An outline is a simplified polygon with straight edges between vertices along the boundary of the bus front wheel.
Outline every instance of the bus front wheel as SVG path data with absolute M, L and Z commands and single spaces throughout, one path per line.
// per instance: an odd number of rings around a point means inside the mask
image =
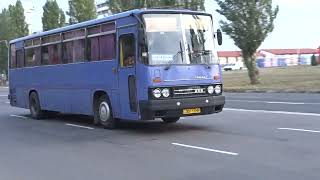
M 113 118 L 112 112 L 112 108 L 110 104 L 110 101 L 108 100 L 106 95 L 102 95 L 100 98 L 98 98 L 95 109 L 95 116 L 94 114 L 95 121 L 102 125 L 104 128 L 109 129 L 115 129 L 117 124 L 117 119 Z
M 167 124 L 171 123 L 175 123 L 181 118 L 179 117 L 172 117 L 168 118 L 162 118 L 162 119 L 164 123 L 169 123 Z
M 42 110 L 41 109 L 39 98 L 36 92 L 32 92 L 29 97 L 29 105 L 30 111 L 32 118 L 37 119 L 41 119 L 43 117 L 44 111 Z

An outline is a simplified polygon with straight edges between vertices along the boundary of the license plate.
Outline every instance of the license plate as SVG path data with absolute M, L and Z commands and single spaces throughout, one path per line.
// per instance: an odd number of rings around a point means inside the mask
M 184 115 L 197 114 L 201 113 L 201 109 L 199 108 L 195 108 L 191 109 L 184 109 L 183 112 Z

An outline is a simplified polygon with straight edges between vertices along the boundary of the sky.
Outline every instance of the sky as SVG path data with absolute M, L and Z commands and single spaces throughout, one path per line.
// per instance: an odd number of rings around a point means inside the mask
M 273 0 L 274 5 L 279 5 L 280 10 L 277 18 L 275 22 L 275 30 L 266 38 L 265 42 L 261 45 L 260 49 L 289 48 L 316 48 L 320 46 L 320 0 Z M 21 0 L 25 9 L 26 19 L 32 32 L 41 31 L 42 27 L 41 19 L 43 11 L 42 7 L 47 0 Z M 206 0 L 205 5 L 207 12 L 213 14 L 215 23 L 215 27 L 219 27 L 219 21 L 225 19 L 215 11 L 218 7 L 214 0 Z M 224 41 L 223 45 L 218 47 L 218 50 L 239 50 L 234 44 L 233 40 L 226 35 L 224 35 Z M 9 4 L 14 4 L 17 0 L 1 0 L 0 9 L 7 8 Z M 58 4 L 64 11 L 68 10 L 68 0 L 57 0 Z

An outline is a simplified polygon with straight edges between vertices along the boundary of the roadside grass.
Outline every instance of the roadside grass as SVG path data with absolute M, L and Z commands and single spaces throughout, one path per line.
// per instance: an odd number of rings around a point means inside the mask
M 272 91 L 295 92 L 320 92 L 320 66 L 314 66 L 316 67 L 308 66 L 292 66 L 294 67 L 272 68 L 266 68 L 260 69 L 260 76 L 261 84 L 257 85 L 250 85 L 248 74 L 246 70 L 241 71 L 223 72 L 224 86 L 224 91 L 234 91 L 238 92 L 247 91 Z

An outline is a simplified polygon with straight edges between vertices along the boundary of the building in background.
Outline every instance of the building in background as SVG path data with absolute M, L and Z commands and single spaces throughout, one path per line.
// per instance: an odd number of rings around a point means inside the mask
M 318 49 L 309 49 L 306 48 L 302 49 L 263 49 L 258 51 L 256 57 L 257 55 L 257 66 L 261 68 L 268 67 L 283 67 L 287 66 L 306 65 L 310 65 L 311 63 L 311 56 L 314 55 L 319 55 Z M 241 55 L 241 51 L 219 51 L 218 54 L 220 60 L 220 64 L 224 65 L 227 64 L 232 64 L 239 63 L 243 62 L 243 59 Z
M 242 56 L 241 51 L 220 51 L 219 50 L 218 55 L 220 62 L 220 64 L 224 65 L 227 64 L 234 64 L 238 62 L 242 62 L 243 60 Z
M 98 18 L 101 18 L 106 17 L 112 14 L 110 10 L 109 11 L 108 2 L 107 0 L 96 0 L 96 6 Z

